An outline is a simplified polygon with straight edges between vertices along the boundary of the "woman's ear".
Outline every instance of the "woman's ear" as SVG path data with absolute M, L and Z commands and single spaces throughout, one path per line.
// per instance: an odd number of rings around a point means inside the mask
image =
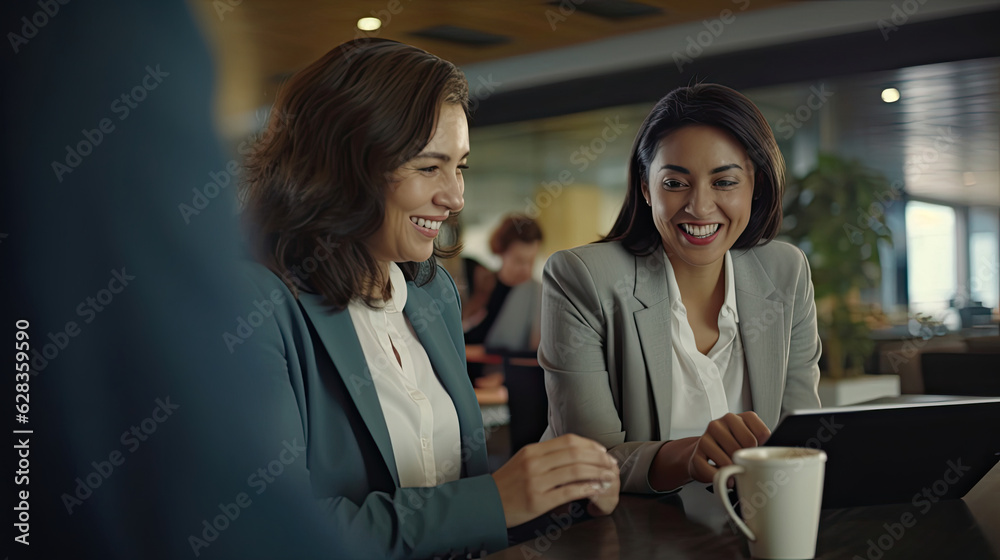
M 641 193 L 647 204 L 647 206 L 651 206 L 651 201 L 648 184 L 643 178 L 641 181 Z

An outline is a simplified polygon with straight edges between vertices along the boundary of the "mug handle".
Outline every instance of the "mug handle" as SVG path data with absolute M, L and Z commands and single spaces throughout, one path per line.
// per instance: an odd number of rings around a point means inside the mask
M 716 494 L 730 517 L 751 542 L 756 542 L 756 536 L 752 531 L 736 513 L 731 503 L 728 495 L 727 486 L 728 479 L 734 475 L 745 473 L 745 467 L 738 465 L 730 465 L 721 468 L 715 473 L 713 482 L 716 489 Z

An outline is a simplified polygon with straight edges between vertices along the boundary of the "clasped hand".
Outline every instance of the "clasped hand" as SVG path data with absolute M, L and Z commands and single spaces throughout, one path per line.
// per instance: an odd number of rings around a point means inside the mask
M 568 434 L 547 441 L 526 446 L 520 450 L 504 465 L 493 474 L 503 506 L 507 527 L 513 527 L 531 520 L 559 506 L 581 498 L 589 498 L 588 512 L 594 516 L 611 514 L 618 502 L 620 486 L 619 468 L 615 459 L 597 442 L 572 434 Z

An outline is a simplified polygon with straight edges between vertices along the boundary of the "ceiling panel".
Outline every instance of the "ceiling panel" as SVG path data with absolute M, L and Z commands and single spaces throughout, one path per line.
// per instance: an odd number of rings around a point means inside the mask
M 1000 206 L 1000 58 L 985 58 L 918 66 L 833 79 L 826 82 L 835 94 L 823 125 L 833 129 L 827 137 L 836 139 L 819 147 L 824 150 L 859 159 L 883 172 L 892 180 L 902 180 L 909 195 L 924 199 L 955 204 Z M 892 104 L 881 101 L 881 92 L 890 86 L 899 90 L 901 98 Z
M 222 97 L 219 108 L 228 115 L 247 112 L 271 101 L 278 81 L 307 65 L 340 43 L 354 38 L 377 37 L 392 39 L 420 47 L 460 66 L 575 45 L 639 31 L 719 18 L 727 10 L 752 12 L 795 2 L 786 0 L 641 0 L 660 11 L 651 15 L 623 18 L 600 17 L 575 8 L 586 0 L 562 0 L 555 5 L 544 0 L 480 0 L 465 2 L 438 0 L 345 0 L 334 2 L 315 0 L 246 0 L 231 6 L 225 1 L 192 0 L 194 6 L 210 36 L 220 64 Z M 421 30 L 439 26 L 456 26 L 503 36 L 507 41 L 497 45 L 471 46 L 415 35 Z M 372 32 L 362 32 L 355 26 L 361 17 L 376 15 L 384 22 L 380 29 Z
M 334 3 L 314 0 L 247 0 L 222 14 L 216 26 L 244 34 L 256 44 L 261 57 L 262 72 L 269 76 L 280 76 L 299 69 L 341 42 L 363 36 L 390 38 L 418 46 L 460 65 L 551 49 L 636 31 L 719 17 L 724 10 L 735 11 L 746 5 L 747 12 L 790 3 L 790 0 L 756 0 L 752 2 L 727 0 L 644 0 L 640 3 L 657 8 L 660 12 L 637 17 L 621 18 L 600 17 L 575 8 L 585 0 L 565 0 L 555 3 L 537 0 L 478 0 L 474 2 L 431 0 L 397 0 L 381 1 L 347 0 Z M 510 37 L 507 43 L 476 48 L 413 35 L 420 30 L 443 25 L 457 26 Z M 359 18 L 373 15 L 383 20 L 383 28 L 366 34 L 355 27 Z

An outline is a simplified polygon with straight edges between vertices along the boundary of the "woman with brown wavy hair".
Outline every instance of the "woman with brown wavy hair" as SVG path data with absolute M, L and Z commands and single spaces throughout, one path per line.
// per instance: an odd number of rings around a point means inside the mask
M 492 475 L 488 471 L 482 417 L 467 375 L 459 301 L 454 282 L 434 261 L 449 252 L 434 245 L 440 226 L 463 208 L 464 171 L 469 153 L 467 83 L 457 67 L 417 48 L 390 41 L 365 39 L 344 43 L 292 77 L 276 98 L 269 128 L 248 158 L 243 198 L 258 260 L 249 273 L 264 299 L 274 302 L 272 313 L 252 332 L 255 351 L 283 377 L 274 403 L 289 435 L 306 441 L 305 464 L 316 495 L 325 500 L 334 524 L 371 545 L 375 557 L 405 558 L 496 550 L 507 545 L 506 528 L 519 525 L 572 500 L 588 497 L 591 514 L 608 514 L 618 502 L 618 466 L 599 443 L 573 435 L 526 447 Z

